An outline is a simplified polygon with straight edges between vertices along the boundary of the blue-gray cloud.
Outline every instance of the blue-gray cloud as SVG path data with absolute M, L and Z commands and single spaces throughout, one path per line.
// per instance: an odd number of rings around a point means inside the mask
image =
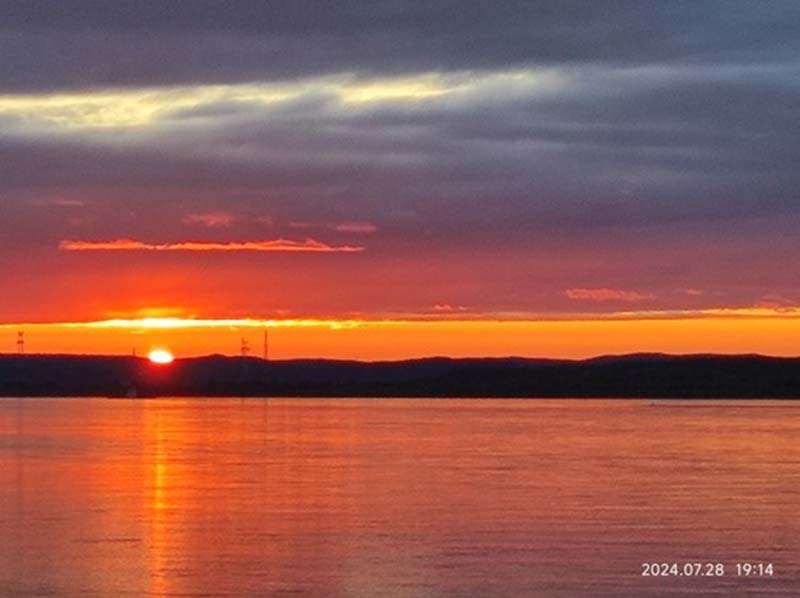
M 723 64 L 762 64 L 795 59 L 800 7 L 792 0 L 767 2 L 736 0 L 679 1 L 656 3 L 635 0 L 589 3 L 578 0 L 546 1 L 516 0 L 485 2 L 479 0 L 339 2 L 232 0 L 223 3 L 215 0 L 72 0 L 68 2 L 3 0 L 0 6 L 0 89 L 16 92 L 33 90 L 80 89 L 113 86 L 154 86 L 193 83 L 221 83 L 298 78 L 334 72 L 373 74 L 424 72 L 434 70 L 491 70 L 510 67 L 585 64 L 635 65 L 660 63 Z

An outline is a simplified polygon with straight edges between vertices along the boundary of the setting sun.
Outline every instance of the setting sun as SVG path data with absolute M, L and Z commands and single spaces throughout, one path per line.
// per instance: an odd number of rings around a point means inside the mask
M 162 349 L 157 349 L 150 352 L 148 356 L 149 360 L 153 363 L 158 364 L 168 364 L 173 362 L 174 357 L 169 351 Z

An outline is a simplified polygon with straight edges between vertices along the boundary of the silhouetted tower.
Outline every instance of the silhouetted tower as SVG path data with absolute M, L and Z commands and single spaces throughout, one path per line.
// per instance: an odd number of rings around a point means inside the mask
M 248 356 L 250 352 L 250 349 L 248 341 L 244 338 L 242 338 L 241 341 L 241 356 L 244 357 Z
M 17 334 L 17 339 L 16 343 L 17 349 L 18 354 L 25 354 L 25 346 L 24 331 L 19 331 Z
M 263 347 L 263 358 L 265 361 L 269 359 L 269 329 L 265 328 L 264 332 Z

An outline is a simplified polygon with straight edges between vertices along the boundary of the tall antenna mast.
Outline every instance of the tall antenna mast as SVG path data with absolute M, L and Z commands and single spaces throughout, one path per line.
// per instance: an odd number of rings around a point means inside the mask
M 250 349 L 248 341 L 244 338 L 241 338 L 241 356 L 244 357 L 248 356 L 250 352 Z
M 24 331 L 18 331 L 16 345 L 18 354 L 25 354 L 25 346 Z
M 263 358 L 265 361 L 269 360 L 269 329 L 265 327 L 264 331 L 263 348 Z

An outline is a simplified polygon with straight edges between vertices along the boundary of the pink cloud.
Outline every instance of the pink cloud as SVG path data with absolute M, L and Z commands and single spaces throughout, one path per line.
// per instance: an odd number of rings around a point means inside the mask
M 188 214 L 183 219 L 183 223 L 193 225 L 201 224 L 210 228 L 223 227 L 227 227 L 231 225 L 236 218 L 230 213 L 218 211 L 219 212 L 209 212 Z
M 304 221 L 293 221 L 288 223 L 290 228 L 303 229 L 315 228 L 322 229 L 328 229 L 343 233 L 362 234 L 371 234 L 377 232 L 378 228 L 374 224 L 367 222 L 345 222 L 332 224 L 328 223 L 316 223 Z
M 779 312 L 792 312 L 798 308 L 798 302 L 796 298 L 787 297 L 779 294 L 771 294 L 763 297 L 755 303 L 754 307 L 762 309 L 772 309 Z
M 459 312 L 463 312 L 468 309 L 464 306 L 458 305 L 454 306 L 450 304 L 446 303 L 439 303 L 432 306 L 432 311 L 436 313 L 442 313 L 440 314 Z
M 691 288 L 688 288 L 684 289 L 680 289 L 679 292 L 685 295 L 697 297 L 698 296 L 702 296 L 705 294 L 702 290 Z
M 43 206 L 70 207 L 83 207 L 87 204 L 81 200 L 69 198 L 64 198 L 59 197 L 55 198 L 52 198 L 40 200 L 34 200 L 32 205 Z
M 256 222 L 269 226 L 271 226 L 274 224 L 274 220 L 272 217 L 268 216 L 262 216 L 256 218 Z
M 582 300 L 602 302 L 607 301 L 619 301 L 632 302 L 656 298 L 654 294 L 634 291 L 604 288 L 575 288 L 566 290 L 565 294 L 569 299 L 576 300 Z
M 314 226 L 312 223 L 301 221 L 292 221 L 288 223 L 289 228 L 304 229 L 311 228 Z
M 366 222 L 345 222 L 337 224 L 333 227 L 335 231 L 347 233 L 368 234 L 377 232 L 378 228 L 374 224 Z
M 297 241 L 282 239 L 250 241 L 215 242 L 193 241 L 186 241 L 174 243 L 155 244 L 129 239 L 120 239 L 109 241 L 81 241 L 65 240 L 60 243 L 59 248 L 66 251 L 206 251 L 229 252 L 251 251 L 258 252 L 303 252 L 308 253 L 359 252 L 365 249 L 361 246 L 332 246 L 316 240 L 309 238 L 303 241 Z

